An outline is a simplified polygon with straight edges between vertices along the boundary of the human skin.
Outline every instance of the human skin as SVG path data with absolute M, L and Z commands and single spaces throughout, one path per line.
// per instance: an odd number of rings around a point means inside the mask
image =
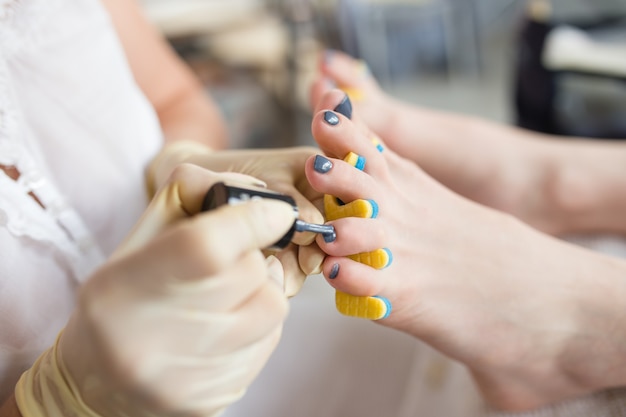
M 323 273 L 332 287 L 344 292 L 360 296 L 380 295 L 391 301 L 392 311 L 389 317 L 377 322 L 413 335 L 468 367 L 487 401 L 497 409 L 527 410 L 606 388 L 626 384 L 626 335 L 622 312 L 626 306 L 626 262 L 574 246 L 537 231 L 513 216 L 475 203 L 442 186 L 412 161 L 401 157 L 389 148 L 378 153 L 365 128 L 338 114 L 339 123 L 333 126 L 324 120 L 325 109 L 334 109 L 343 98 L 341 91 L 332 91 L 321 99 L 312 126 L 313 136 L 332 163 L 332 168 L 325 174 L 314 170 L 314 157 L 307 161 L 306 174 L 313 187 L 320 192 L 334 195 L 347 202 L 357 199 L 374 199 L 380 208 L 376 219 L 345 218 L 333 221 L 338 237 L 333 243 L 317 238 L 317 244 L 328 255 L 323 265 Z M 382 248 L 390 248 L 394 262 L 384 270 L 376 270 L 348 259 L 346 255 Z M 357 170 L 341 159 L 351 151 L 367 158 L 364 171 Z M 330 279 L 331 269 L 340 268 L 334 279 Z
M 189 68 L 176 54 L 156 28 L 146 19 L 137 1 L 119 0 L 101 0 L 108 12 L 119 37 L 129 65 L 137 83 L 157 113 L 164 135 L 165 144 L 181 140 L 192 140 L 215 149 L 221 149 L 227 147 L 228 139 L 226 125 L 216 105 L 209 96 L 202 85 Z
M 399 101 L 384 92 L 360 62 L 340 52 L 328 52 L 321 61 L 319 78 L 312 87 L 312 103 L 316 103 L 332 84 L 359 92 L 351 104 L 356 108 L 355 116 L 383 140 L 389 148 L 420 165 L 423 170 L 450 189 L 479 203 L 510 213 L 540 230 L 555 235 L 583 232 L 626 233 L 626 192 L 619 192 L 626 189 L 626 142 L 593 140 L 581 138 L 576 139 L 540 134 L 468 116 L 423 108 Z

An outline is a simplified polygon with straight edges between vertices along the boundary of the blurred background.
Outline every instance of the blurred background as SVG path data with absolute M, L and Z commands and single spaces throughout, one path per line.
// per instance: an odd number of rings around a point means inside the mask
M 626 138 L 626 0 L 142 0 L 148 17 L 158 26 L 183 58 L 190 63 L 220 106 L 228 122 L 234 147 L 270 147 L 312 144 L 309 129 L 308 88 L 317 68 L 318 55 L 326 48 L 341 49 L 366 61 L 381 84 L 391 94 L 417 104 L 476 115 L 550 133 L 611 138 Z

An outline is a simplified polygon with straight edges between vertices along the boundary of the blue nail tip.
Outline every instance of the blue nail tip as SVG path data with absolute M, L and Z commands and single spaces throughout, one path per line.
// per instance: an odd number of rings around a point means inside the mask
M 386 268 L 390 265 L 392 264 L 393 260 L 393 256 L 391 251 L 387 248 L 381 248 L 387 253 L 388 257 L 388 261 L 384 268 Z
M 384 303 L 386 307 L 386 312 L 384 316 L 378 319 L 383 319 L 388 318 L 392 310 L 392 306 L 390 301 L 386 298 L 381 296 L 373 296 L 373 298 L 375 298 L 379 299 L 384 302 Z
M 356 168 L 362 171 L 364 170 L 366 162 L 366 158 L 365 158 L 362 156 L 358 156 L 355 166 L 355 168 Z
M 377 144 L 376 146 L 377 150 L 381 153 L 384 151 L 384 147 L 380 144 Z
M 371 218 L 375 218 L 378 216 L 379 210 L 378 204 L 373 200 L 369 199 L 371 200 L 367 200 L 370 204 L 372 208 L 372 213 Z

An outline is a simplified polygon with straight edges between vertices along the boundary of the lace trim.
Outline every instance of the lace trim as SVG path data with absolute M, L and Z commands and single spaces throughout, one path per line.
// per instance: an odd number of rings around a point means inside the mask
M 0 187 L 6 192 L 0 193 L 0 226 L 6 227 L 9 232 L 19 238 L 27 238 L 58 250 L 62 260 L 70 271 L 77 282 L 81 282 L 89 276 L 95 267 L 102 263 L 104 257 L 89 236 L 83 235 L 78 242 L 64 230 L 73 230 L 77 227 L 71 223 L 78 219 L 68 210 L 61 210 L 59 217 L 48 216 L 34 199 L 26 194 L 23 185 L 13 180 L 3 173 L 0 173 Z
M 12 88 L 5 57 L 0 55 L 0 164 L 15 167 L 21 173 L 16 182 L 2 172 L 1 189 L 10 194 L 0 193 L 0 221 L 14 235 L 20 237 L 27 236 L 34 240 L 54 245 L 64 254 L 75 278 L 80 281 L 86 278 L 94 267 L 100 264 L 104 258 L 101 251 L 95 242 L 90 232 L 77 212 L 67 204 L 59 191 L 41 172 L 23 143 L 21 125 L 21 118 Z M 17 10 L 23 3 L 18 0 L 10 3 L 5 2 L 0 4 L 5 11 L 7 6 L 14 5 Z M 44 211 L 29 194 L 33 193 L 45 208 Z M 16 199 L 8 198 L 9 194 Z M 20 211 L 23 205 L 25 212 Z
M 3 55 L 7 56 L 11 55 L 16 51 L 22 50 L 27 43 L 38 42 L 45 39 L 45 34 L 38 31 L 37 29 L 40 25 L 41 20 L 47 16 L 56 8 L 60 6 L 60 1 L 56 0 L 0 0 L 0 47 Z
M 0 21 L 9 19 L 11 17 L 15 14 L 17 8 L 21 6 L 24 0 L 0 0 Z

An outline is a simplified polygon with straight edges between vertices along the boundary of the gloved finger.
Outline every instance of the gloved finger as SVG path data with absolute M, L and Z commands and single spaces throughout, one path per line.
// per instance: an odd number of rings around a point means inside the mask
M 315 154 L 316 150 L 312 148 L 302 148 L 300 152 L 295 155 L 285 153 L 285 157 L 289 157 L 291 161 L 290 168 L 285 170 L 278 170 L 271 175 L 267 180 L 268 188 L 280 193 L 291 196 L 295 201 L 298 208 L 299 218 L 307 222 L 320 224 L 324 222 L 324 217 L 318 208 L 312 201 L 323 199 L 323 194 L 313 188 L 309 183 L 305 175 L 304 167 L 305 163 L 309 156 Z M 294 234 L 293 242 L 299 245 L 307 245 L 311 243 L 315 240 L 315 234 L 306 232 Z
M 221 181 L 234 185 L 246 186 L 267 187 L 265 182 L 249 175 L 235 172 L 214 172 L 196 165 L 190 164 L 182 164 L 175 168 L 167 183 L 172 184 L 179 184 L 178 188 L 183 211 L 191 215 L 194 215 L 200 212 L 205 195 L 209 188 L 214 184 Z
M 273 283 L 282 276 L 282 267 L 277 260 L 278 267 L 267 261 L 259 251 L 252 251 L 243 256 L 235 263 L 217 274 L 209 276 L 205 279 L 187 280 L 181 285 L 175 285 L 182 279 L 165 275 L 161 278 L 145 276 L 144 282 L 137 285 L 137 291 L 145 294 L 144 299 L 150 297 L 155 298 L 155 294 L 173 298 L 170 301 L 170 308 L 180 310 L 184 316 L 185 311 L 194 311 L 199 314 L 198 320 L 202 319 L 202 314 L 231 311 L 249 298 L 261 287 L 269 282 Z M 163 270 L 167 270 L 168 266 L 163 264 L 159 266 Z M 145 290 L 150 287 L 149 293 Z M 143 297 L 139 293 L 138 298 Z
M 245 391 L 242 387 L 248 387 L 263 368 L 279 342 L 282 331 L 282 326 L 278 326 L 262 340 L 238 350 L 223 358 L 214 358 L 210 361 L 204 361 L 191 369 L 187 368 L 185 378 L 190 373 L 195 374 L 194 381 L 204 381 L 204 389 L 199 391 L 195 396 L 176 403 L 190 406 L 189 410 L 182 409 L 176 415 L 201 415 L 214 416 L 221 415 L 219 410 L 228 406 L 244 395 Z M 206 375 L 217 375 L 220 377 L 211 379 Z M 210 396 L 205 395 L 207 391 L 212 392 Z M 199 413 L 198 410 L 207 410 Z
M 190 164 L 182 164 L 175 168 L 167 182 L 157 193 L 139 220 L 125 240 L 116 250 L 114 256 L 119 256 L 143 245 L 167 227 L 177 221 L 188 216 L 199 212 L 205 195 L 210 186 L 220 181 L 224 181 L 261 186 L 265 185 L 262 181 L 247 175 L 235 173 L 218 173 Z
M 299 247 L 298 256 L 298 261 L 301 269 L 307 276 L 321 273 L 322 264 L 326 256 L 316 241 L 310 245 Z
M 272 282 L 264 259 L 259 251 L 251 252 L 227 270 L 203 280 L 181 282 L 176 270 L 187 268 L 188 262 L 176 258 L 177 254 L 159 250 L 167 247 L 158 241 L 131 256 L 109 264 L 98 272 L 81 289 L 81 305 L 88 306 L 90 327 L 97 328 L 104 339 L 119 341 L 109 355 L 119 358 L 116 362 L 127 364 L 133 362 L 133 355 L 164 352 L 178 352 L 183 356 L 200 357 L 209 353 L 223 353 L 251 343 L 282 322 L 287 312 L 287 302 L 282 290 Z M 156 259 L 150 258 L 152 248 L 157 250 Z M 146 345 L 157 349 L 145 349 Z
M 266 265 L 268 270 L 268 274 L 271 280 L 276 283 L 276 284 L 282 291 L 284 288 L 285 279 L 284 275 L 285 275 L 283 267 L 281 263 L 277 257 L 273 255 L 271 255 L 266 258 Z
M 215 302 L 217 296 L 223 294 L 232 300 L 239 299 L 239 303 L 226 310 L 214 310 L 210 307 L 203 309 L 189 308 L 180 304 L 174 307 L 170 306 L 164 312 L 162 331 L 154 335 L 152 340 L 144 340 L 167 351 L 177 351 L 187 356 L 203 356 L 210 352 L 213 355 L 227 354 L 262 339 L 269 332 L 284 321 L 288 310 L 287 300 L 282 290 L 268 278 L 253 291 L 239 287 L 246 296 L 224 291 L 212 294 L 208 297 L 207 304 Z
M 171 271 L 186 270 L 186 276 L 193 279 L 216 274 L 228 268 L 248 252 L 270 246 L 279 240 L 293 226 L 294 214 L 292 206 L 279 200 L 263 199 L 250 201 L 234 206 L 221 206 L 212 211 L 200 213 L 166 232 L 161 238 L 168 241 L 170 249 L 182 259 L 192 257 L 186 266 L 178 265 Z
M 274 328 L 281 325 L 288 313 L 288 302 L 282 290 L 269 280 L 236 308 L 225 314 L 219 315 L 219 319 L 227 322 L 223 329 L 224 330 L 218 342 L 211 347 L 211 352 L 215 354 L 230 352 L 255 342 L 263 338 Z M 213 327 L 206 327 L 206 331 L 213 332 Z
M 286 297 L 292 297 L 300 290 L 306 278 L 306 276 L 300 268 L 297 257 L 299 246 L 292 243 L 285 249 L 275 254 L 275 255 L 283 267 L 284 271 L 284 283 L 283 290 Z

